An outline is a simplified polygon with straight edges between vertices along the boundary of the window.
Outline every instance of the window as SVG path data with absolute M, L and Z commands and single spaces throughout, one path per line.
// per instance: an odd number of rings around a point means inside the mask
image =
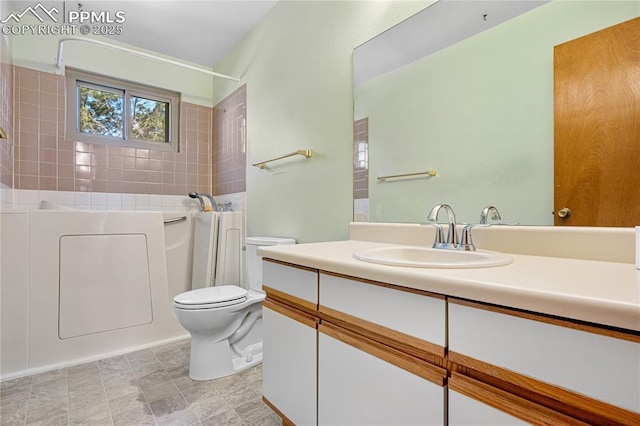
M 354 151 L 354 170 L 368 170 L 368 141 L 360 141 L 355 144 Z
M 67 139 L 83 142 L 118 145 L 130 147 L 169 151 L 178 151 L 180 93 L 143 85 L 66 67 L 67 97 Z

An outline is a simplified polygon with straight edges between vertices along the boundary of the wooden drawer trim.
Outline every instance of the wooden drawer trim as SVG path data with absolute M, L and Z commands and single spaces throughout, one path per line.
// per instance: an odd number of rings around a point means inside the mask
M 268 406 L 281 418 L 283 426 L 295 426 L 295 423 L 293 422 L 289 419 L 273 404 L 266 398 L 262 395 L 262 401 Z
M 286 262 L 265 257 L 261 260 L 268 262 L 274 263 L 293 268 L 308 271 L 314 273 L 318 273 L 318 269 L 313 268 Z
M 263 286 L 263 291 L 265 291 L 269 299 L 275 300 L 283 304 L 291 306 L 294 308 L 310 314 L 315 316 L 317 312 L 317 305 L 311 302 L 272 288 L 267 286 Z
M 411 293 L 434 298 L 442 300 L 446 300 L 446 296 L 439 294 L 417 289 L 410 288 L 392 284 L 351 276 L 328 271 L 320 270 L 319 272 L 322 274 L 329 275 L 349 280 L 377 286 L 389 288 L 395 290 Z
M 327 321 L 352 332 L 406 353 L 413 356 L 443 367 L 446 365 L 444 360 L 445 352 L 444 347 L 397 331 L 327 307 L 320 304 L 318 310 L 318 314 L 322 321 Z
M 566 389 L 558 387 L 518 373 L 480 361 L 471 357 L 451 351 L 448 353 L 449 367 L 451 374 L 459 373 L 474 379 L 487 383 L 491 386 L 519 396 L 556 411 L 591 424 L 627 424 L 631 425 L 640 424 L 640 413 L 635 413 Z
M 451 303 L 484 310 L 513 316 L 549 324 L 611 337 L 634 342 L 640 343 L 640 332 L 636 332 L 629 330 L 624 330 L 607 327 L 592 325 L 588 323 L 561 318 L 549 315 L 535 313 L 527 311 L 504 307 L 466 300 L 454 298 L 448 298 L 449 303 Z
M 318 329 L 321 332 L 353 347 L 370 354 L 431 382 L 439 386 L 444 386 L 447 373 L 446 369 L 434 365 L 422 359 L 416 358 L 398 350 L 369 339 L 333 324 L 326 322 L 321 322 Z
M 465 376 L 453 372 L 448 381 L 448 388 L 520 419 L 535 425 L 585 425 L 587 424 L 524 399 Z
M 312 328 L 317 329 L 319 321 L 318 318 L 305 312 L 294 309 L 291 307 L 269 298 L 268 298 L 263 301 L 263 307 L 270 309 L 287 317 Z

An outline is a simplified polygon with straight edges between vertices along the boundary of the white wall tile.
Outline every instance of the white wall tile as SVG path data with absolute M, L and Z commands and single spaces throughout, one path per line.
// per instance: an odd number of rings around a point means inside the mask
M 75 196 L 74 205 L 75 208 L 84 209 L 90 209 L 91 203 L 91 193 L 87 192 L 75 192 Z
M 40 190 L 39 193 L 39 201 L 46 201 L 53 204 L 58 204 L 58 191 L 44 190 Z
M 144 207 L 146 208 L 143 210 L 148 210 L 149 202 L 149 195 L 147 194 L 136 194 L 135 196 L 135 200 L 136 210 L 138 210 L 137 206 L 138 207 Z
M 59 191 L 58 194 L 58 204 L 69 207 L 74 207 L 75 205 L 75 192 L 63 191 Z
M 104 208 L 102 209 L 106 208 L 107 204 L 107 195 L 106 193 L 96 192 L 92 192 L 91 195 L 91 205 L 93 209 L 97 209 L 100 205 Z
M 38 190 L 18 190 L 19 198 L 19 203 L 20 207 L 24 207 L 24 205 L 33 204 L 37 205 L 39 201 L 38 196 Z
M 107 205 L 110 210 L 114 210 L 119 209 L 123 206 L 122 205 L 123 198 L 121 193 L 107 193 Z
M 160 210 L 163 204 L 162 201 L 162 196 L 153 194 L 148 196 L 149 198 L 149 202 L 148 204 L 151 210 Z
M 136 194 L 123 193 L 122 195 L 121 193 L 122 199 L 122 206 L 135 206 L 136 204 Z

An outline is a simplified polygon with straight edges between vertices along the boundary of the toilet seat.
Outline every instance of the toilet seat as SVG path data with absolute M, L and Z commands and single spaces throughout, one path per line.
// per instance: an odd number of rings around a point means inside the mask
M 247 300 L 248 290 L 237 286 L 229 285 L 227 286 L 217 286 L 198 289 L 185 292 L 174 297 L 174 307 L 181 309 L 209 309 L 230 306 L 242 303 Z

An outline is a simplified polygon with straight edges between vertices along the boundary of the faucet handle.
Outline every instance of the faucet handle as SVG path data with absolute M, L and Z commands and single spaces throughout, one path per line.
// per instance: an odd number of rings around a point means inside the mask
M 432 247 L 435 248 L 439 248 L 443 245 L 445 244 L 444 230 L 442 225 L 438 223 L 432 222 L 434 223 L 428 223 L 425 225 L 429 225 L 434 227 L 435 229 L 435 237 L 434 242 Z
M 462 231 L 461 238 L 458 248 L 459 250 L 468 251 L 477 251 L 472 241 L 471 229 L 475 227 L 489 227 L 492 225 L 490 224 L 479 223 L 481 224 L 468 224 L 464 226 Z

